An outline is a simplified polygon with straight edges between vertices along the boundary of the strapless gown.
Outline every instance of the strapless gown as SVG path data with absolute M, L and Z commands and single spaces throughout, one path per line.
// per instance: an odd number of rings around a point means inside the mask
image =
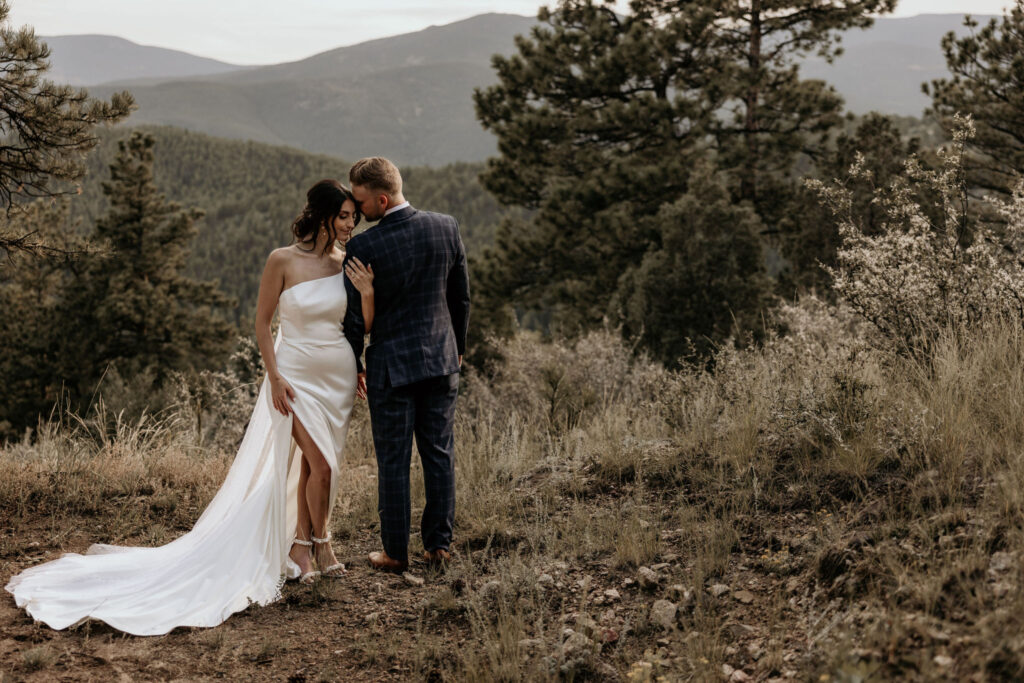
M 280 598 L 283 580 L 298 576 L 298 567 L 287 556 L 296 532 L 300 455 L 291 437 L 293 418 L 302 422 L 331 466 L 330 506 L 333 510 L 349 418 L 354 403 L 357 373 L 354 355 L 341 330 L 347 302 L 342 273 L 297 284 L 281 293 L 279 304 L 280 330 L 274 347 L 280 372 L 295 390 L 294 413 L 286 417 L 273 408 L 268 380 L 264 379 L 247 430 L 224 482 L 191 531 L 161 547 L 90 546 L 85 555 L 71 553 L 13 576 L 6 586 L 20 608 L 54 629 L 62 629 L 86 619 L 96 619 L 128 634 L 161 635 L 178 626 L 213 627 L 251 604 L 267 605 Z

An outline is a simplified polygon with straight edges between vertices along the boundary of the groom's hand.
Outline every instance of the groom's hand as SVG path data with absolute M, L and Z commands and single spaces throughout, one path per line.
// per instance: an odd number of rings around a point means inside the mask
M 365 400 L 367 397 L 367 393 L 365 377 L 365 372 L 358 374 L 357 379 L 357 389 L 356 393 L 358 397 Z

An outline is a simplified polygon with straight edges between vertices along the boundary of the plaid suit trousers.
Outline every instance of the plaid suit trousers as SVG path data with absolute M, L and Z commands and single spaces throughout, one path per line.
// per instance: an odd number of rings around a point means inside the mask
M 388 556 L 399 561 L 407 561 L 411 519 L 410 498 L 410 464 L 412 443 L 415 438 L 422 465 L 426 499 L 421 524 L 422 543 L 426 550 L 449 549 L 451 543 L 455 504 L 455 480 L 453 423 L 460 374 L 454 374 L 430 378 L 395 388 L 388 383 L 369 389 L 368 395 L 374 444 L 378 466 L 378 507 L 383 547 Z

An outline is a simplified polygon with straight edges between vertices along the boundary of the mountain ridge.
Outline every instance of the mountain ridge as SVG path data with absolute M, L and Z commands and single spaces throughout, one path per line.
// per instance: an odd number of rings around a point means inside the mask
M 430 165 L 482 160 L 496 153 L 496 140 L 477 123 L 471 96 L 474 88 L 487 86 L 496 80 L 490 57 L 515 52 L 514 36 L 526 33 L 537 21 L 522 15 L 487 13 L 456 22 L 332 49 L 295 61 L 186 77 L 157 78 L 128 85 L 141 106 L 128 125 L 173 125 L 218 136 L 290 145 L 312 152 L 353 158 L 380 153 L 407 164 Z M 881 17 L 871 29 L 842 32 L 843 53 L 832 65 L 815 56 L 802 60 L 802 76 L 829 81 L 846 100 L 847 110 L 859 114 L 875 111 L 906 116 L 920 116 L 930 102 L 921 92 L 921 84 L 947 75 L 939 41 L 949 30 L 964 35 L 963 14 L 927 14 L 914 17 Z M 108 83 L 93 89 L 101 97 L 125 87 L 126 83 Z M 987 23 L 991 15 L 978 15 L 976 20 Z

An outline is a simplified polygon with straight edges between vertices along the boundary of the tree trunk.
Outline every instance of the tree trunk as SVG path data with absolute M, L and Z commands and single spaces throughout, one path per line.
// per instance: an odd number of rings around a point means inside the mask
M 750 82 L 748 86 L 745 101 L 745 117 L 743 133 L 745 139 L 747 151 L 741 182 L 741 198 L 756 202 L 758 188 L 757 178 L 758 158 L 758 135 L 760 131 L 760 123 L 758 115 L 759 98 L 760 94 L 759 73 L 761 66 L 762 20 L 762 0 L 751 0 L 749 52 L 747 56 Z

